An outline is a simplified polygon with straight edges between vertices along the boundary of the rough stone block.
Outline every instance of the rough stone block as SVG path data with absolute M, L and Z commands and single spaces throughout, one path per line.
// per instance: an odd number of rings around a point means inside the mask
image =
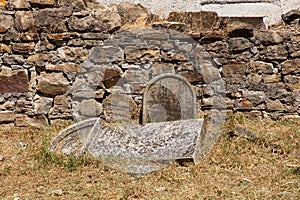
M 223 77 L 241 77 L 245 75 L 246 73 L 246 63 L 237 61 L 230 61 L 225 65 L 223 66 L 222 71 Z
M 7 7 L 10 9 L 18 9 L 16 10 L 23 9 L 28 9 L 30 8 L 30 4 L 29 1 L 23 0 L 10 0 L 8 3 Z
M 35 114 L 43 114 L 47 115 L 49 112 L 50 108 L 51 108 L 53 103 L 53 99 L 51 98 L 45 97 L 41 97 L 38 95 L 37 94 L 34 98 L 34 110 Z
M 267 111 L 284 111 L 288 108 L 278 100 L 269 100 L 268 102 L 267 100 L 266 107 Z
M 71 102 L 71 98 L 61 95 L 54 97 L 54 106 L 50 109 L 48 118 L 52 120 L 55 119 L 69 119 L 72 117 Z
M 248 49 L 249 49 L 255 45 L 251 43 L 248 39 L 242 37 L 238 37 L 236 38 L 231 38 L 228 40 L 229 48 L 230 49 L 234 52 L 238 52 L 247 50 Z
M 185 23 L 188 27 L 189 28 L 195 31 L 202 32 L 200 31 L 211 30 L 218 25 L 219 18 L 217 14 L 218 13 L 207 11 L 203 11 L 199 12 L 171 12 L 168 17 L 168 21 L 179 22 Z
M 105 24 L 102 24 L 101 21 L 98 20 L 90 16 L 86 16 L 88 17 L 81 18 L 71 17 L 68 21 L 68 26 L 71 31 L 79 31 L 84 32 L 93 31 L 104 31 L 105 29 Z
M 35 43 L 33 42 L 29 43 L 16 43 L 12 45 L 12 51 L 15 53 L 25 54 L 28 53 L 33 52 L 35 48 Z
M 148 49 L 138 48 L 135 46 L 129 46 L 125 48 L 125 51 L 126 61 L 131 62 L 129 63 L 136 62 L 136 63 L 145 62 L 158 61 L 160 58 L 160 51 L 157 47 L 157 49 L 153 49 L 149 48 Z
M 124 59 L 124 54 L 122 49 L 118 47 L 112 46 L 101 46 L 97 47 L 93 47 L 89 55 L 89 60 L 94 63 L 96 64 L 109 63 L 113 63 L 117 61 L 120 61 Z
M 100 33 L 98 32 L 96 33 L 90 32 L 86 33 L 84 33 L 80 36 L 84 39 L 93 40 L 103 40 L 108 39 L 109 35 L 101 32 Z
M 155 22 L 151 25 L 155 28 L 171 29 L 179 32 L 183 32 L 186 31 L 187 27 L 188 26 L 184 23 L 178 22 L 172 22 L 164 21 L 162 22 Z
M 28 92 L 29 88 L 28 76 L 26 72 L 22 70 L 23 71 L 18 71 L 15 73 L 8 75 L 1 75 L 0 73 L 0 92 L 1 94 L 10 93 L 23 93 Z
M 15 15 L 15 25 L 16 30 L 21 31 L 21 32 L 26 31 L 31 28 L 33 27 L 34 23 L 33 13 L 30 11 L 17 11 Z
M 81 72 L 81 68 L 78 64 L 72 63 L 54 64 L 56 65 L 47 63 L 45 67 L 47 71 L 48 70 L 54 71 L 71 72 L 77 72 L 75 73 Z
M 39 127 L 48 125 L 48 121 L 45 115 L 38 115 L 32 118 L 27 116 L 28 115 L 22 114 L 17 114 L 16 117 L 15 121 L 15 125 L 18 127 Z
M 273 83 L 277 83 L 281 81 L 282 79 L 281 75 L 279 74 L 273 74 L 271 75 L 266 75 L 263 77 L 264 83 L 268 84 Z
M 161 59 L 166 62 L 183 62 L 188 61 L 188 58 L 183 54 L 175 52 L 169 51 L 162 51 L 161 54 Z M 158 56 L 155 60 L 159 60 L 157 58 L 159 58 Z
M 85 1 L 83 0 L 58 0 L 57 2 L 59 6 L 66 6 L 71 8 L 75 11 L 77 12 L 82 10 L 86 7 L 85 5 Z
M 67 31 L 65 24 L 67 17 L 71 16 L 72 14 L 71 8 L 65 7 L 61 7 L 59 8 L 51 8 L 41 9 L 36 12 L 35 23 L 36 26 L 40 28 L 47 29 L 48 32 L 63 32 Z
M 214 42 L 207 44 L 204 45 L 205 50 L 209 51 L 218 52 L 224 52 L 222 53 L 228 52 L 228 43 L 221 41 L 218 41 Z
M 205 33 L 201 38 L 199 42 L 201 43 L 199 44 L 206 44 L 213 43 L 218 41 L 222 41 L 225 37 L 224 33 L 222 31 L 218 31 L 214 30 L 215 31 Z
M 192 83 L 196 84 L 194 83 L 204 82 L 204 81 L 201 74 L 196 72 L 180 72 L 178 73 L 181 77 L 182 75 L 188 82 Z
M 101 70 L 103 74 L 102 80 L 105 87 L 106 88 L 110 88 L 115 85 L 117 84 L 120 79 L 122 75 L 122 70 L 116 65 L 109 65 L 107 66 L 103 66 L 102 65 Z M 98 84 L 99 86 L 99 83 Z
M 138 115 L 139 111 L 137 110 L 137 106 L 131 96 L 123 94 L 111 94 L 102 102 L 104 112 L 105 114 L 111 122 L 115 122 L 121 124 L 134 124 L 134 122 L 137 122 L 139 114 Z
M 168 63 L 162 63 L 156 62 L 152 64 L 150 69 L 153 77 L 159 75 L 167 73 L 175 73 L 175 70 L 173 65 Z
M 102 105 L 95 100 L 94 99 L 90 99 L 88 100 L 84 100 L 80 103 L 79 108 L 79 114 L 83 115 L 84 116 L 92 117 L 96 117 L 100 115 L 101 114 L 103 109 Z
M 12 111 L 0 111 L 0 123 L 9 123 L 14 122 L 15 118 L 14 112 Z
M 42 73 L 38 78 L 38 82 L 37 91 L 44 94 L 52 96 L 63 94 L 67 92 L 69 88 L 69 82 L 64 76 L 62 73 Z
M 54 6 L 56 2 L 55 0 L 30 0 L 30 2 L 34 5 L 41 7 L 52 6 Z
M 1 10 L 7 3 L 7 0 L 0 0 L 0 6 Z
M 11 50 L 10 46 L 0 43 L 0 51 L 1 55 L 3 53 L 10 53 L 11 51 Z
M 4 33 L 5 32 L 11 27 L 14 25 L 14 20 L 12 16 L 3 14 L 0 14 L 0 22 L 1 20 L 0 27 L 0 33 Z
M 232 21 L 228 26 L 228 35 L 231 37 L 252 37 L 253 35 L 253 26 L 250 24 L 242 22 L 236 21 Z
M 286 75 L 289 74 L 295 74 L 300 73 L 300 59 L 296 59 L 294 60 L 288 60 L 284 62 L 280 65 L 282 65 L 282 74 Z
M 148 23 L 150 21 L 151 15 L 147 9 L 140 4 L 133 4 L 126 2 L 120 2 L 120 3 L 112 5 L 110 6 L 112 7 L 116 7 L 116 9 L 121 19 L 121 24 L 123 29 L 127 29 L 139 27 L 145 27 Z
M 284 45 L 276 45 L 274 46 L 268 46 L 266 52 L 266 58 L 269 60 L 286 60 L 288 56 L 288 51 L 286 50 L 286 46 Z
M 21 55 L 15 55 L 13 56 L 9 55 L 5 55 L 3 58 L 3 63 L 7 65 L 20 65 L 24 64 L 25 61 L 23 56 Z
M 45 61 L 50 60 L 52 56 L 50 55 L 52 54 L 39 53 L 35 53 L 37 54 L 31 55 L 25 60 L 28 62 L 32 62 L 32 63 L 41 61 Z
M 150 78 L 148 73 L 146 72 L 148 71 L 140 70 L 128 69 L 124 74 L 124 79 L 126 82 L 127 83 L 144 83 L 148 82 Z
M 255 33 L 254 31 L 254 36 L 261 44 L 266 45 L 270 45 L 282 43 L 284 39 L 282 35 L 280 33 L 272 31 L 256 31 Z
M 268 63 L 260 61 L 252 61 L 247 64 L 247 73 L 254 73 L 263 74 L 261 73 L 266 74 L 272 74 L 276 71 L 275 70 L 272 63 Z
M 289 53 L 290 55 L 290 57 L 295 58 L 300 57 L 300 43 L 298 42 L 294 42 L 296 43 L 289 43 L 287 44 Z
M 290 89 L 294 90 L 296 89 L 300 89 L 300 76 L 292 75 L 288 75 L 284 77 L 284 82 L 288 85 Z
M 285 23 L 289 24 L 295 20 L 295 19 L 299 19 L 300 17 L 300 13 L 299 9 L 297 10 L 292 10 L 282 15 L 282 19 Z
M 236 107 L 240 110 L 244 110 L 243 111 L 247 110 L 251 111 L 253 109 L 253 105 L 252 102 L 246 99 L 242 99 L 238 104 L 238 107 Z
M 2 35 L 2 40 L 5 41 L 9 41 L 20 42 L 21 35 L 20 33 L 16 31 L 14 27 L 12 27 L 8 29 L 4 35 Z
M 88 50 L 84 48 L 80 47 L 71 47 L 63 46 L 65 47 L 58 48 L 56 54 L 62 61 L 69 62 L 73 62 L 75 63 L 82 62 L 87 59 L 88 55 Z

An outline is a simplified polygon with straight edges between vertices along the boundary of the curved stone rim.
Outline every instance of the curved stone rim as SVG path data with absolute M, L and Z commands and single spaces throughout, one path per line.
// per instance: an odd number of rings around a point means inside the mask
M 76 123 L 60 131 L 52 140 L 49 147 L 49 150 L 53 152 L 58 144 L 62 141 L 67 137 L 82 129 L 89 127 L 91 127 L 92 128 L 96 122 L 97 122 L 98 118 L 90 118 Z

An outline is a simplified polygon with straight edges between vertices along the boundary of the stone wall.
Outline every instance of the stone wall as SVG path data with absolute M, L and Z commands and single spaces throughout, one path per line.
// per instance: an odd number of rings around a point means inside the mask
M 123 107 L 120 102 L 131 109 L 120 116 L 134 123 L 140 121 L 142 109 L 142 96 L 147 83 L 157 75 L 164 73 L 172 73 L 180 75 L 190 82 L 197 97 L 198 113 L 207 112 L 213 108 L 225 110 L 229 112 L 247 112 L 254 116 L 269 117 L 275 119 L 300 116 L 300 43 L 299 12 L 295 11 L 283 16 L 286 24 L 266 30 L 255 30 L 251 25 L 238 22 L 227 22 L 220 19 L 217 14 L 212 12 L 190 13 L 171 13 L 167 19 L 161 21 L 142 6 L 123 3 L 105 7 L 91 0 L 11 0 L 1 2 L 0 23 L 0 124 L 20 126 L 51 124 L 59 120 L 100 116 L 109 121 L 114 110 L 109 109 L 115 106 Z M 199 47 L 209 53 L 212 58 L 209 70 L 215 72 L 214 76 L 197 69 L 191 61 L 190 51 Z M 216 95 L 213 86 L 220 78 L 219 71 L 226 85 L 223 97 Z M 146 28 L 139 32 L 140 27 L 153 27 L 153 29 Z
M 167 0 L 163 1 L 159 0 L 127 0 L 127 2 L 138 4 L 139 3 L 149 9 L 153 13 L 162 16 L 166 17 L 171 12 L 179 12 L 183 11 L 188 12 L 211 11 L 216 12 L 219 16 L 224 17 L 263 17 L 266 24 L 270 25 L 278 22 L 281 18 L 281 14 L 282 14 L 298 7 L 300 2 L 297 0 L 187 0 Z M 123 0 L 96 0 L 104 5 L 108 5 L 112 3 L 116 3 L 123 2 Z

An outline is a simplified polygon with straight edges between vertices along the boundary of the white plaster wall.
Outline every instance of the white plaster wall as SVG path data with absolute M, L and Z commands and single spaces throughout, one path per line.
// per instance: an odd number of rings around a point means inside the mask
M 112 3 L 116 3 L 125 1 L 133 3 L 139 3 L 148 8 L 152 13 L 157 14 L 163 17 L 168 16 L 168 13 L 172 11 L 199 11 L 204 10 L 213 11 L 217 12 L 220 16 L 265 16 L 265 20 L 266 24 L 273 24 L 277 22 L 281 19 L 281 14 L 290 11 L 291 9 L 295 9 L 300 8 L 300 0 L 97 0 L 104 5 L 108 5 Z M 214 4 L 209 2 L 218 2 L 221 4 Z M 236 3 L 238 2 L 246 2 L 244 3 Z M 227 5 L 226 2 L 230 2 Z M 258 3 L 252 3 L 254 2 L 260 2 Z

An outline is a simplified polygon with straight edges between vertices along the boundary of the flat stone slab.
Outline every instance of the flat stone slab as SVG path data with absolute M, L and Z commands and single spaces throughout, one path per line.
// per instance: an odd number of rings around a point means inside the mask
M 92 156 L 104 161 L 107 165 L 120 170 L 132 173 L 145 173 L 153 171 L 163 167 L 175 160 L 182 159 L 188 159 L 199 160 L 201 156 L 197 156 L 198 140 L 202 131 L 204 119 L 193 119 L 191 120 L 169 121 L 170 122 L 151 123 L 144 125 L 116 126 L 102 126 L 100 120 L 95 124 L 88 137 L 85 147 Z

